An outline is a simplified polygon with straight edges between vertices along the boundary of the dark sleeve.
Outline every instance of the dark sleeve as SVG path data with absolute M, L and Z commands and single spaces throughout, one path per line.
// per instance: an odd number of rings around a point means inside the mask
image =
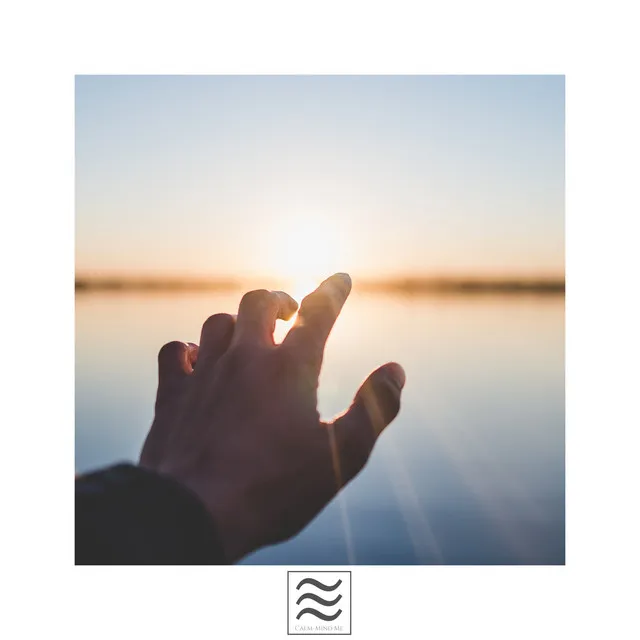
M 75 482 L 75 563 L 81 564 L 221 564 L 225 562 L 220 542 L 212 519 L 202 503 L 193 493 L 171 478 L 128 464 L 121 464 L 78 477 Z

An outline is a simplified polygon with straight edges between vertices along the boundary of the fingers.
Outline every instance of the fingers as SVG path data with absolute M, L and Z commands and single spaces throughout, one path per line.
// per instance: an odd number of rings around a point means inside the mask
M 206 320 L 202 326 L 198 356 L 198 371 L 213 366 L 222 355 L 228 348 L 233 337 L 236 323 L 235 316 L 223 313 L 219 313 L 211 316 Z
M 279 291 L 268 291 L 263 289 L 247 292 L 240 302 L 233 342 L 257 342 L 267 344 L 273 344 L 273 333 L 277 319 L 289 320 L 298 308 L 297 302 L 286 293 Z
M 406 379 L 404 371 L 398 363 L 389 363 L 377 369 L 367 378 L 358 391 L 353 403 L 347 412 L 329 425 L 335 470 L 339 488 L 353 478 L 364 466 L 379 435 L 393 420 L 399 412 L 401 391 Z
M 200 346 L 192 343 L 186 343 L 175 341 L 165 344 L 160 350 L 158 357 L 158 369 L 159 375 L 156 408 L 176 398 L 184 389 L 184 384 L 193 372 L 197 362 L 198 371 L 207 369 L 212 366 L 229 347 L 234 331 L 235 317 L 228 314 L 217 314 L 208 318 L 203 325 L 201 332 Z
M 319 368 L 321 364 L 326 341 L 345 302 L 351 290 L 351 280 L 348 274 L 338 273 L 321 283 L 319 287 L 302 301 L 296 324 L 290 331 L 283 342 L 287 347 L 296 350 L 305 360 Z
M 185 343 L 177 341 L 173 341 L 164 345 L 160 350 L 158 356 L 158 399 L 177 388 L 193 371 L 193 367 L 198 357 L 198 346 L 192 343 Z

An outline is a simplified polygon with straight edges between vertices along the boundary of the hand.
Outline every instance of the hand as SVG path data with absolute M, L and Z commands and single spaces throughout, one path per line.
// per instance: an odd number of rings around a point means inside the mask
M 348 411 L 330 423 L 321 422 L 317 410 L 317 386 L 326 341 L 350 291 L 352 282 L 347 274 L 335 274 L 304 299 L 296 322 L 280 346 L 274 344 L 273 335 L 276 319 L 290 319 L 298 304 L 284 292 L 252 291 L 242 297 L 237 317 L 223 313 L 211 316 L 202 327 L 200 346 L 172 341 L 159 352 L 159 380 L 154 421 L 143 448 L 140 465 L 173 477 L 198 495 L 215 520 L 229 563 L 265 545 L 280 542 L 300 532 L 365 464 L 380 433 L 397 416 L 405 374 L 400 365 L 391 362 L 374 371 L 362 385 Z

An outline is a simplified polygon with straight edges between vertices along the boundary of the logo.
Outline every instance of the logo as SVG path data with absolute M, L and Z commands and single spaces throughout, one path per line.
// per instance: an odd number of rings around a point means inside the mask
M 351 571 L 289 571 L 287 595 L 288 599 L 288 635 L 351 635 Z

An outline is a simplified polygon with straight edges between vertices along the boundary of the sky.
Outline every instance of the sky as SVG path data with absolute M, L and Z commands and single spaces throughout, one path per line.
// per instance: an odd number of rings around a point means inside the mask
M 564 271 L 564 77 L 558 76 L 77 76 L 76 81 L 76 270 L 82 274 L 250 277 L 322 277 L 338 270 L 367 278 L 438 274 L 491 275 L 561 275 Z

